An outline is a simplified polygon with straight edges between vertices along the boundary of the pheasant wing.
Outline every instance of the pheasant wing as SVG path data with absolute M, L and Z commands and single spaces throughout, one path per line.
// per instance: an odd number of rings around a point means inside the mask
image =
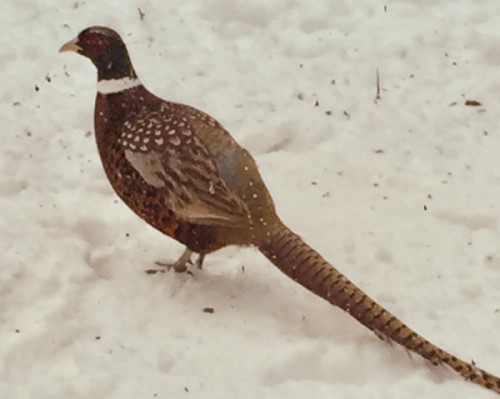
M 133 167 L 148 184 L 160 190 L 164 196 L 166 205 L 181 219 L 190 222 L 203 224 L 236 226 L 249 221 L 249 213 L 245 204 L 227 185 L 221 177 L 207 149 L 195 135 L 184 116 L 174 122 L 174 118 L 159 112 L 149 112 L 145 115 L 134 115 L 135 121 L 145 121 L 145 124 L 125 122 L 121 136 L 121 142 L 125 147 L 125 156 Z

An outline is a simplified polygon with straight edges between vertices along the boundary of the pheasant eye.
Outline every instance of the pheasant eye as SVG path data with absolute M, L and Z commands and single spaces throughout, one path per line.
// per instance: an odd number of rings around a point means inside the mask
M 86 51 L 89 55 L 97 57 L 105 53 L 109 45 L 109 41 L 106 37 L 99 35 L 86 35 L 80 39 L 81 42 Z

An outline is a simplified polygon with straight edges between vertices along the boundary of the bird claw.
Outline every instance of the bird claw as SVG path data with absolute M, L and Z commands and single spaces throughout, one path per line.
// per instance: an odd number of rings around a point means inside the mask
M 167 263 L 158 261 L 154 261 L 156 265 L 162 268 L 163 269 L 147 269 L 145 273 L 150 274 L 165 273 L 165 272 L 173 269 L 175 273 L 185 273 L 192 275 L 194 274 L 187 268 L 186 264 L 192 265 L 193 264 L 191 260 L 188 261 L 183 263 L 173 262 L 175 263 Z
M 164 273 L 169 270 L 173 269 L 177 273 L 186 273 L 193 276 L 193 272 L 189 270 L 186 264 L 192 265 L 196 265 L 198 269 L 202 269 L 202 265 L 205 255 L 201 253 L 195 263 L 191 260 L 192 250 L 186 249 L 185 251 L 176 262 L 171 263 L 167 263 L 156 261 L 155 264 L 163 269 L 148 269 L 145 271 L 147 274 L 151 274 Z

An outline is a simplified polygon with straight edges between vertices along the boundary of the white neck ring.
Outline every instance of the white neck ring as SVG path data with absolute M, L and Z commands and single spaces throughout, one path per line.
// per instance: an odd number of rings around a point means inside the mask
M 141 85 L 140 79 L 136 78 L 125 77 L 123 78 L 117 79 L 101 80 L 97 82 L 97 91 L 101 94 L 109 94 L 121 92 Z

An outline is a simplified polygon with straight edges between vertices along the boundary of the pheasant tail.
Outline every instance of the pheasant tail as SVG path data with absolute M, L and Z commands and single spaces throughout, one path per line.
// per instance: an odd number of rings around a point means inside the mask
M 312 292 L 345 311 L 384 340 L 397 343 L 409 350 L 421 356 L 435 365 L 448 365 L 465 379 L 498 393 L 500 393 L 500 378 L 480 369 L 473 364 L 465 362 L 433 344 L 407 326 L 396 317 L 373 300 L 324 259 L 298 236 L 285 226 L 281 226 L 268 237 L 265 243 L 259 246 L 259 250 L 286 275 Z

